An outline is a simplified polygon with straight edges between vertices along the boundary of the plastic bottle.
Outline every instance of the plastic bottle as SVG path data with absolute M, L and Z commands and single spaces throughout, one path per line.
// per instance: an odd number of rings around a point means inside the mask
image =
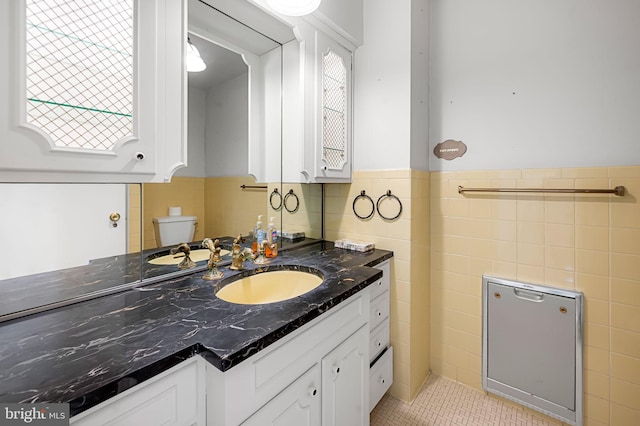
M 259 247 L 265 239 L 265 233 L 262 227 L 262 215 L 258 215 L 258 218 L 254 232 L 252 244 L 252 253 L 257 254 L 259 250 Z
M 266 249 L 265 252 L 266 257 L 271 258 L 275 258 L 278 254 L 277 231 L 274 222 L 274 217 L 270 217 L 270 220 L 267 229 L 267 237 L 269 244 Z

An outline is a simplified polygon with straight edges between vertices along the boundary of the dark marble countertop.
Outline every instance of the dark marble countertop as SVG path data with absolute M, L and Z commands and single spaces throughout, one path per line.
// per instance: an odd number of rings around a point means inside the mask
M 282 253 L 269 265 L 260 266 L 247 262 L 245 271 L 237 272 L 221 267 L 226 276 L 219 282 L 203 280 L 202 271 L 5 322 L 0 325 L 0 402 L 70 402 L 73 416 L 197 354 L 222 371 L 226 371 L 274 342 L 320 315 L 380 278 L 381 271 L 371 267 L 393 256 L 392 252 L 378 249 L 364 254 L 335 248 L 331 242 L 318 242 Z M 216 290 L 239 274 L 246 275 L 258 268 L 263 270 L 284 268 L 317 269 L 325 279 L 319 287 L 304 295 L 281 302 L 258 305 L 241 305 L 228 303 L 214 296 Z
M 193 270 L 181 270 L 175 265 L 154 265 L 147 261 L 161 255 L 168 254 L 170 247 L 161 247 L 139 252 L 101 258 L 92 260 L 86 265 L 14 278 L 0 281 L 2 296 L 0 300 L 0 322 L 35 313 L 60 306 L 130 289 L 145 284 L 142 280 L 149 281 L 156 281 L 190 274 L 197 270 L 205 270 L 207 261 L 199 261 Z M 306 238 L 298 241 L 280 240 L 284 245 L 281 251 L 294 249 L 319 240 Z M 233 242 L 233 237 L 219 237 L 222 248 L 230 249 Z M 230 256 L 226 255 L 219 264 L 223 266 L 230 264 Z M 200 247 L 200 242 L 190 243 L 192 250 Z M 249 241 L 245 246 L 251 246 Z M 29 297 L 23 296 L 29 293 Z

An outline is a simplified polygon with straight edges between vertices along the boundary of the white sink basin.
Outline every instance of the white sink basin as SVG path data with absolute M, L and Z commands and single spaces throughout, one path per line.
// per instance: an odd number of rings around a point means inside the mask
M 322 278 L 312 273 L 294 270 L 280 270 L 254 274 L 230 283 L 217 292 L 216 296 L 221 299 L 231 303 L 242 304 L 261 304 L 272 303 L 287 300 L 304 294 L 316 288 L 323 282 Z

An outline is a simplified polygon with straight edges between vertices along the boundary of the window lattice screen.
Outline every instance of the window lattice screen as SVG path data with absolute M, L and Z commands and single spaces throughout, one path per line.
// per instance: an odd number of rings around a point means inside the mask
M 329 169 L 341 169 L 345 162 L 346 132 L 346 114 L 347 110 L 346 85 L 346 69 L 343 61 L 341 57 L 330 51 L 323 59 L 323 74 L 324 94 L 323 115 L 324 113 L 323 126 L 323 149 L 322 158 Z
M 132 112 L 133 106 L 133 31 L 134 19 L 133 0 L 110 0 L 106 1 L 84 0 L 27 0 L 26 21 L 26 77 L 27 121 L 48 133 L 54 141 L 56 146 L 109 151 L 118 140 L 131 134 L 133 130 Z

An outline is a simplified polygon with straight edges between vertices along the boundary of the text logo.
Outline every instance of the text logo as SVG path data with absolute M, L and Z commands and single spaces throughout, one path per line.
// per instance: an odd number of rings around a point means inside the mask
M 0 403 L 0 425 L 29 425 L 56 426 L 69 425 L 69 404 L 65 403 L 49 403 L 24 404 L 18 403 L 10 404 Z

